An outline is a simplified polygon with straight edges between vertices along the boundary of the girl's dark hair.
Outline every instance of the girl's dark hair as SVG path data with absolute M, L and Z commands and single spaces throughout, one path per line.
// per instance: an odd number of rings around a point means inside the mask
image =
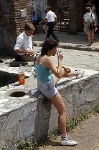
M 49 51 L 56 47 L 57 47 L 59 42 L 56 40 L 50 37 L 51 38 L 47 38 L 42 45 L 41 54 L 41 56 L 43 56 L 47 54 L 48 52 Z

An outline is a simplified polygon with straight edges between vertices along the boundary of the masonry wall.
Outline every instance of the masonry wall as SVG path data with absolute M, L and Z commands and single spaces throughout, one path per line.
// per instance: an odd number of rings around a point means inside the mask
M 72 34 L 77 34 L 78 31 L 82 31 L 82 19 L 83 21 L 82 16 L 82 9 L 83 5 L 82 4 L 82 0 L 78 1 L 80 0 L 57 0 L 57 4 L 55 0 L 53 1 L 48 0 L 48 5 L 51 5 L 53 10 L 56 12 L 57 12 L 57 11 L 60 6 L 65 7 L 66 10 L 66 7 L 69 7 L 68 11 L 69 9 L 69 33 Z M 54 6 L 53 4 L 54 2 Z
M 0 0 L 0 11 L 1 9 L 0 18 L 1 22 L 0 23 L 0 28 L 2 28 L 2 35 L 0 35 L 0 36 L 3 40 L 2 45 L 0 47 L 0 54 L 5 55 L 15 56 L 14 55 L 13 49 L 17 35 L 19 35 L 19 33 L 23 31 L 25 22 L 28 20 L 30 20 L 31 16 L 30 1 L 28 0 Z M 26 16 L 24 17 L 21 16 L 21 12 L 24 11 L 26 12 Z
M 81 1 L 77 0 L 70 0 L 72 1 L 68 1 L 69 7 L 69 21 L 70 19 L 69 29 L 71 34 L 76 34 L 80 29 L 81 31 L 82 25 L 81 27 L 82 21 L 81 22 L 82 18 L 82 15 L 81 10 L 82 12 L 81 7 Z
M 31 15 L 30 2 L 29 0 L 16 0 L 18 1 L 14 0 L 13 1 L 14 7 L 14 11 L 15 17 L 14 15 L 15 19 L 15 22 L 16 26 L 17 36 L 21 31 L 22 33 L 22 31 L 24 27 L 25 22 L 29 20 L 30 22 L 31 18 Z M 25 9 L 27 14 L 26 17 L 21 17 L 21 11 L 25 11 Z
M 15 35 L 15 24 L 14 19 L 14 15 L 13 11 L 14 12 L 12 4 L 12 2 L 8 0 L 7 1 L 5 0 L 0 0 L 1 14 L 0 18 L 1 18 L 0 26 L 1 34 L 0 36 L 2 40 L 1 42 L 0 49 L 0 53 L 1 55 L 9 53 L 8 51 L 7 53 L 7 50 L 11 50 L 11 46 L 12 47 L 14 42 L 13 37 L 13 32 Z
M 77 17 L 77 30 L 78 32 L 83 30 L 83 8 L 82 1 L 80 0 L 81 1 L 77 0 L 76 1 L 76 8 L 75 6 Z

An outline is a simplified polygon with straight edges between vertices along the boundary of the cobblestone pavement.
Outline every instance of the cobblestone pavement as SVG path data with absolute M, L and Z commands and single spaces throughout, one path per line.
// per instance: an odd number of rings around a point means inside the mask
M 74 67 L 75 68 L 79 68 L 86 69 L 97 70 L 98 72 L 99 68 L 99 52 L 98 52 L 82 51 L 70 49 L 66 49 L 58 48 L 59 52 L 61 50 L 63 53 L 64 54 L 63 63 L 64 64 L 68 66 Z M 52 57 L 55 62 L 57 62 L 57 57 Z M 34 47 L 35 50 L 39 49 L 39 47 Z
M 57 35 L 60 41 L 60 48 L 57 49 L 62 51 L 64 55 L 63 64 L 65 64 L 69 66 L 73 66 L 73 67 L 89 69 L 96 70 L 98 71 L 99 69 L 99 58 L 98 60 L 99 56 L 99 35 L 97 34 L 95 34 L 95 38 L 94 42 L 91 47 L 87 46 L 86 47 L 87 42 L 87 38 L 85 34 L 82 32 L 83 33 L 79 33 L 76 35 L 70 35 L 64 32 L 56 32 Z M 34 40 L 33 40 L 36 45 L 36 46 L 40 46 L 41 44 L 44 40 L 46 36 L 46 34 L 42 33 L 44 34 L 34 34 Z M 40 49 L 35 47 L 34 47 L 34 49 Z M 56 59 L 55 60 L 56 62 Z
M 64 33 L 58 33 L 58 36 L 60 40 L 60 43 L 67 45 L 72 46 L 68 48 L 70 49 L 63 48 L 59 48 L 57 49 L 62 51 L 64 55 L 63 64 L 73 67 L 78 68 L 88 69 L 95 70 L 99 71 L 99 52 L 97 52 L 97 49 L 99 49 L 99 39 L 98 35 L 95 35 L 95 43 L 90 47 L 85 48 L 87 43 L 86 35 L 85 34 L 73 35 L 68 35 Z M 59 143 L 60 137 L 58 136 L 57 135 L 56 140 L 51 140 L 48 144 L 47 142 L 47 146 L 43 146 L 38 149 L 43 150 L 65 150 L 63 149 L 70 150 L 99 150 L 99 115 L 95 116 L 93 116 L 83 122 L 69 134 L 70 136 L 78 142 L 78 145 L 74 147 L 62 146 L 61 147 Z M 40 42 L 43 42 L 45 37 L 45 34 L 37 35 L 35 33 L 34 38 L 34 42 L 38 41 L 37 45 L 40 45 Z M 53 59 L 56 63 L 57 59 L 58 58 L 54 58 L 56 59 Z M 75 50 L 74 44 L 75 45 L 78 50 Z M 34 47 L 34 49 L 38 49 L 38 47 Z M 83 47 L 81 50 L 80 47 Z

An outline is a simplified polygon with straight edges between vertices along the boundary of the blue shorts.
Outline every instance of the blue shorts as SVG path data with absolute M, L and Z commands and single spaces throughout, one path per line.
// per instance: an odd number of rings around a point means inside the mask
M 37 87 L 40 92 L 46 97 L 49 99 L 53 98 L 52 97 L 58 93 L 58 90 L 55 86 L 53 80 L 51 80 L 44 82 L 37 80 Z

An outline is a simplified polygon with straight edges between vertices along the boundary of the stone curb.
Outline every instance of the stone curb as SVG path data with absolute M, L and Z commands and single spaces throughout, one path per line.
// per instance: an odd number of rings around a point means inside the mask
M 59 47 L 61 48 L 70 49 L 79 50 L 88 51 L 92 51 L 99 52 L 99 48 L 94 46 L 87 46 L 82 44 L 78 44 L 64 43 L 60 42 Z M 41 41 L 33 41 L 33 45 L 36 46 L 41 47 L 43 42 Z

